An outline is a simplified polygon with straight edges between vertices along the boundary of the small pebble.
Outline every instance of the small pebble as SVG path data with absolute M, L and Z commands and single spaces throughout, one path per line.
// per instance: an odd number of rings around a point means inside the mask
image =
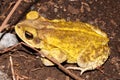
M 57 8 L 54 8 L 54 11 L 55 13 L 59 11 L 58 10 Z
M 0 50 L 6 48 L 7 48 L 14 45 L 18 43 L 18 41 L 15 35 L 16 34 L 9 33 L 8 33 L 4 34 L 4 35 L 0 41 Z M 3 33 L 0 33 L 0 37 L 1 37 Z

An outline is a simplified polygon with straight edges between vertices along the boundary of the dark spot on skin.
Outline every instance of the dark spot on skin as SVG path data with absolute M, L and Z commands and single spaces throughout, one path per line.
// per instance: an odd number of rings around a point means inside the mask
M 25 31 L 25 37 L 30 40 L 33 39 L 33 34 L 27 31 Z
M 34 40 L 35 44 L 39 44 L 41 40 L 37 37 L 35 37 Z

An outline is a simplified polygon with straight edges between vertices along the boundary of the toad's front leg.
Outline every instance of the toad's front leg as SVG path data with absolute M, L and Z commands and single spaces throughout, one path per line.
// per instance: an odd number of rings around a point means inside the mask
M 65 53 L 63 52 L 58 48 L 54 48 L 49 50 L 45 49 L 42 49 L 41 52 L 48 56 L 53 58 L 59 62 L 60 63 L 61 63 L 67 60 L 67 57 Z M 43 56 L 41 59 L 42 63 L 46 66 L 53 66 L 55 64 L 53 63 L 49 60 L 47 59 Z

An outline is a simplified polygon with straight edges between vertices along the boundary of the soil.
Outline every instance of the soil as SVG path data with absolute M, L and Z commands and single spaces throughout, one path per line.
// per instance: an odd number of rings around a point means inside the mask
M 84 75 L 79 75 L 79 71 L 75 71 L 71 70 L 72 72 L 73 73 L 80 77 L 81 77 L 86 80 L 120 80 L 120 1 L 118 0 L 24 0 L 20 5 L 12 16 L 8 23 L 8 24 L 13 25 L 14 25 L 24 18 L 27 12 L 31 10 L 35 10 L 37 11 L 43 16 L 49 19 L 64 19 L 68 21 L 80 21 L 89 23 L 99 27 L 101 29 L 105 32 L 106 32 L 110 40 L 109 42 L 110 52 L 111 53 L 109 58 L 104 65 L 99 69 L 103 69 L 101 71 L 99 70 L 88 71 L 83 74 Z M 69 75 L 67 75 L 56 66 L 51 67 L 47 67 L 42 64 L 39 58 L 37 58 L 34 54 L 35 52 L 24 46 L 19 46 L 14 49 L 10 51 L 0 55 L 0 70 L 7 74 L 12 80 L 12 75 L 10 63 L 10 55 L 12 58 L 13 64 L 16 80 L 74 80 L 71 78 L 69 79 L 65 77 Z M 0 0 L 0 25 L 1 25 L 3 21 L 10 11 L 16 2 L 18 0 Z M 71 64 L 64 64 L 64 66 L 69 65 Z M 11 32 L 15 33 L 14 30 Z

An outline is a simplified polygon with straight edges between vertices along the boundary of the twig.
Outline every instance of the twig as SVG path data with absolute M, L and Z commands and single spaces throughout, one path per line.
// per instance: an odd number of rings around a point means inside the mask
M 5 51 L 6 52 L 9 51 L 13 49 L 19 45 L 22 44 L 28 47 L 29 47 L 37 52 L 37 53 L 34 54 L 38 56 L 44 55 L 42 56 L 44 56 L 49 60 L 53 62 L 54 64 L 58 65 L 59 68 L 64 72 L 76 80 L 83 80 L 83 79 L 79 77 L 72 73 L 63 66 L 56 60 L 52 57 L 50 57 L 46 55 L 38 50 L 22 42 L 18 44 L 9 48 L 4 51 L 3 52 L 3 53 L 1 52 L 0 52 L 2 55 Z
M 64 72 L 73 78 L 73 79 L 78 80 L 85 80 L 81 78 L 72 73 L 63 66 L 56 60 L 52 57 L 50 57 L 46 55 L 38 50 L 28 45 L 23 42 L 21 42 L 17 44 L 16 45 L 9 48 L 4 51 L 1 51 L 0 53 L 3 54 L 5 52 L 7 52 L 13 49 L 19 45 L 21 44 L 26 46 L 29 47 L 37 52 L 37 53 L 34 54 L 38 56 L 44 55 L 42 56 L 44 56 L 49 60 L 53 62 L 54 64 L 58 65 L 59 68 Z
M 5 17 L 5 15 L 15 2 L 16 1 L 12 2 L 11 2 L 8 7 L 8 8 L 3 10 L 2 15 L 1 14 L 0 18 L 4 19 Z
M 34 53 L 38 56 L 42 56 L 41 55 L 45 56 L 48 60 L 52 61 L 54 64 L 58 65 L 59 68 L 64 72 L 76 80 L 83 80 L 83 79 L 70 72 L 70 71 L 63 66 L 56 60 L 52 57 L 50 57 L 46 55 L 38 50 L 22 42 L 20 43 L 26 46 L 31 48 L 37 52 L 38 53 Z
M 0 54 L 3 54 L 14 49 L 16 47 L 22 43 L 19 43 L 15 45 L 4 49 L 5 50 L 0 50 Z
M 5 26 L 12 15 L 21 2 L 23 0 L 18 0 L 16 4 L 15 4 L 13 8 L 8 15 L 2 24 L 0 28 L 0 32 L 7 27 Z
M 15 78 L 15 75 L 13 65 L 12 57 L 10 55 L 10 63 L 11 67 L 12 75 L 13 80 L 17 80 Z

